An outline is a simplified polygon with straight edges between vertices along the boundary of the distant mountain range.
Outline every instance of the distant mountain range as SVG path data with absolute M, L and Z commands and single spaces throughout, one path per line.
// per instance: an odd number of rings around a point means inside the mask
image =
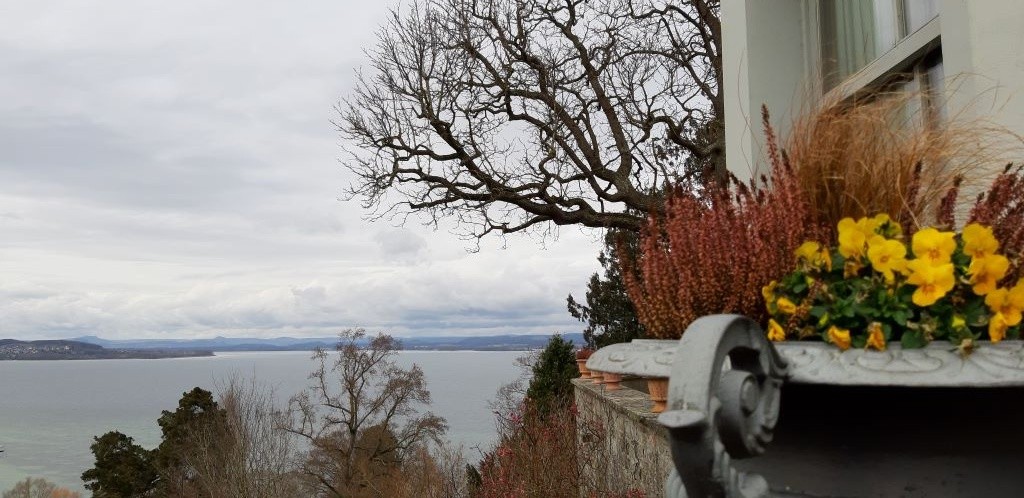
M 310 351 L 317 347 L 333 348 L 337 341 L 337 337 L 300 338 L 282 337 L 265 339 L 253 338 L 234 338 L 218 337 L 210 339 L 158 339 L 136 340 L 108 340 L 93 336 L 84 336 L 70 339 L 69 340 L 94 344 L 107 348 L 128 349 L 179 349 L 221 351 Z M 460 337 L 420 337 L 398 338 L 404 350 L 526 350 L 543 348 L 550 339 L 550 335 L 534 334 L 536 335 L 507 335 Z M 582 333 L 561 334 L 564 339 L 571 341 L 578 347 L 584 343 Z

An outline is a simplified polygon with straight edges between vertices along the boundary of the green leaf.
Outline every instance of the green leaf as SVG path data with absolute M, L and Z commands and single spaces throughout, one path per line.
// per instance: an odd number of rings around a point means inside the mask
M 901 342 L 904 349 L 919 349 L 923 347 L 928 343 L 921 331 L 905 330 L 902 335 Z

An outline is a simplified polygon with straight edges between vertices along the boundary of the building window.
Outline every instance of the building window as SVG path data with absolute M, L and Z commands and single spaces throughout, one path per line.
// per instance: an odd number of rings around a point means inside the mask
M 916 63 L 906 71 L 893 74 L 888 84 L 880 89 L 884 90 L 895 90 L 897 94 L 909 96 L 904 105 L 904 122 L 908 124 L 914 124 L 928 128 L 938 127 L 948 117 L 944 100 L 945 90 L 945 78 L 941 52 L 936 50 L 916 61 Z
M 910 34 L 921 28 L 938 14 L 936 0 L 819 0 L 818 5 L 821 46 L 822 74 L 825 90 L 831 89 L 890 50 Z

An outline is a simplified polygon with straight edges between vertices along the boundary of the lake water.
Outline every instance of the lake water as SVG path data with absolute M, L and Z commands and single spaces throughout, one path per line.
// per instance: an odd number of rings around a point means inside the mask
M 26 476 L 43 477 L 62 486 L 84 491 L 79 475 L 94 462 L 89 448 L 93 437 L 115 429 L 133 437 L 142 447 L 153 448 L 160 442 L 160 432 L 156 421 L 162 410 L 173 410 L 182 394 L 196 386 L 211 390 L 233 375 L 270 385 L 283 400 L 304 389 L 314 364 L 308 352 L 219 353 L 215 357 L 147 360 L 5 361 L 0 361 L 0 444 L 6 450 L 0 454 L 0 491 L 7 490 Z M 430 410 L 449 421 L 448 439 L 465 446 L 470 461 L 480 456 L 475 448 L 487 449 L 495 436 L 494 417 L 487 405 L 499 387 L 520 375 L 514 361 L 522 352 L 455 352 L 411 351 L 399 353 L 397 362 L 405 367 L 415 363 L 423 369 L 433 400 Z

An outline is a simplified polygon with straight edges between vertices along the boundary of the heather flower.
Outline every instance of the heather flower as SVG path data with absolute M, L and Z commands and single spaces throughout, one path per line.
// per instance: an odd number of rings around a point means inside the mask
M 915 305 L 923 307 L 930 306 L 943 297 L 955 286 L 954 266 L 950 263 L 932 265 L 930 259 L 915 259 L 906 264 L 911 273 L 906 281 L 917 287 L 912 296 L 912 300 Z
M 837 327 L 833 325 L 828 329 L 827 334 L 828 342 L 829 342 L 835 345 L 840 349 L 845 351 L 851 347 L 851 336 L 849 330 Z
M 902 273 L 906 271 L 906 248 L 904 244 L 897 240 L 890 240 L 878 235 L 869 238 L 867 254 L 874 270 L 883 274 L 887 283 L 893 283 L 895 279 L 894 271 Z
M 963 252 L 973 258 L 983 258 L 996 252 L 999 248 L 999 243 L 993 234 L 993 228 L 976 223 L 972 223 L 964 227 L 961 237 L 964 243 Z
M 941 232 L 932 227 L 928 227 L 915 233 L 912 239 L 912 249 L 914 254 L 918 260 L 926 260 L 929 264 L 936 265 L 944 264 L 949 262 L 952 254 L 956 248 L 956 243 L 953 232 Z
M 734 179 L 727 185 L 712 183 L 699 191 L 680 188 L 669 191 L 662 211 L 651 214 L 638 239 L 639 251 L 618 251 L 625 288 L 648 335 L 657 338 L 677 338 L 696 319 L 707 314 L 732 313 L 747 315 L 760 323 L 766 323 L 770 314 L 777 312 L 769 283 L 795 269 L 794 252 L 805 240 L 822 240 L 826 229 L 814 223 L 803 194 L 781 152 L 772 159 L 770 175 L 761 183 L 744 184 Z
M 974 258 L 971 262 L 967 272 L 970 277 L 970 283 L 975 294 L 980 295 L 985 295 L 996 289 L 997 284 L 1006 274 L 1010 265 L 1009 259 L 1004 256 L 994 254 L 990 254 L 986 256 Z

